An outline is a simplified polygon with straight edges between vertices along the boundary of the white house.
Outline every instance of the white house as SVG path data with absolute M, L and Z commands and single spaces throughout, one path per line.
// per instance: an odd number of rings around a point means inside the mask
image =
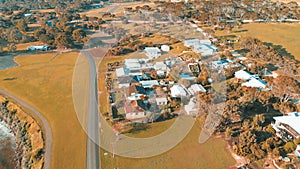
M 295 155 L 299 158 L 300 158 L 300 144 L 298 144 L 295 151 Z
M 264 80 L 253 78 L 247 82 L 243 83 L 242 82 L 242 86 L 255 88 L 259 88 L 263 89 L 266 88 L 266 84 L 267 84 Z
M 189 39 L 184 41 L 184 45 L 187 47 L 192 47 L 193 46 L 200 45 L 200 40 L 198 39 Z
M 43 46 L 31 46 L 27 48 L 27 50 L 32 51 L 38 50 L 42 50 L 45 51 L 50 49 L 51 48 L 45 45 Z
M 214 45 L 202 44 L 198 44 L 200 45 L 195 45 L 193 49 L 194 52 L 199 53 L 203 56 L 209 56 L 213 55 L 213 53 L 218 51 L 217 47 L 213 46 Z
M 25 17 L 29 17 L 32 16 L 32 13 L 25 13 L 24 15 Z
M 242 70 L 238 70 L 240 71 L 235 72 L 235 78 L 243 80 L 249 80 L 254 76 L 248 72 L 249 71 Z
M 254 21 L 251 19 L 249 20 L 242 20 L 242 23 L 252 23 Z
M 188 72 L 186 73 L 181 73 L 180 75 L 180 79 L 193 80 L 196 78 L 192 73 Z
M 118 86 L 119 88 L 128 87 L 133 83 L 137 83 L 134 79 L 128 76 L 121 76 L 123 77 L 118 77 Z
M 198 92 L 206 92 L 206 89 L 200 84 L 194 84 L 192 85 L 188 88 L 188 89 L 191 94 L 194 95 Z
M 126 98 L 131 101 L 136 100 L 140 100 L 145 96 L 142 94 L 140 94 L 136 93 L 138 94 L 133 94 L 130 96 Z
M 167 71 L 167 65 L 163 62 L 156 62 L 154 65 L 154 69 L 157 70 Z
M 168 100 L 167 99 L 166 97 L 157 97 L 156 100 L 157 105 L 167 105 Z
M 286 116 L 281 116 L 273 117 L 273 118 L 275 121 L 276 122 L 272 124 L 272 126 L 277 133 L 278 136 L 291 140 L 295 138 L 299 138 L 300 136 L 300 113 L 298 112 L 291 112 L 293 113 L 288 113 L 288 115 Z
M 140 123 L 147 123 L 147 119 L 146 104 L 142 101 L 138 101 L 135 100 L 131 101 L 126 101 L 124 105 L 125 113 L 125 118 L 132 121 Z
M 170 89 L 171 92 L 171 96 L 174 97 L 186 97 L 191 95 L 190 93 L 184 86 L 180 85 L 173 85 Z
M 130 74 L 130 70 L 127 68 L 117 68 L 116 71 L 116 76 L 118 77 L 125 76 Z
M 161 50 L 157 47 L 146 47 L 144 50 L 149 59 L 155 59 L 161 56 Z
M 167 52 L 170 50 L 170 46 L 166 45 L 162 45 L 161 48 L 162 51 Z
M 141 83 L 144 89 L 145 88 L 151 88 L 155 86 L 158 86 L 159 84 L 157 80 L 147 80 L 146 81 L 142 81 L 138 82 Z
M 197 102 L 195 97 L 194 97 L 192 98 L 191 98 L 188 104 L 184 106 L 184 108 L 185 112 L 189 115 L 197 115 L 199 112 L 199 107 L 198 102 Z
M 139 60 L 137 59 L 125 59 L 124 62 L 126 68 L 131 69 L 136 69 L 141 68 L 141 64 Z
M 200 40 L 199 43 L 201 44 L 212 45 L 210 40 L 208 39 L 202 39 L 204 40 Z

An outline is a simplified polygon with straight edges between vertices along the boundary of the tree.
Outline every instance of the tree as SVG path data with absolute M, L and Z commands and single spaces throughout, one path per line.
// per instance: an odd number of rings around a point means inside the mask
M 40 28 L 35 30 L 33 35 L 35 35 L 33 36 L 37 39 L 39 39 L 40 36 L 44 34 L 46 34 L 46 30 L 44 28 L 40 27 Z
M 21 19 L 17 21 L 17 25 L 16 26 L 20 31 L 24 32 L 28 30 L 28 26 L 24 19 Z
M 59 33 L 55 38 L 55 44 L 59 47 L 68 47 L 72 45 L 73 44 L 72 41 L 69 36 L 66 35 L 66 33 Z
M 10 45 L 9 43 L 7 47 L 9 52 L 15 52 L 17 48 L 15 44 L 16 43 L 10 43 Z
M 73 31 L 72 36 L 75 41 L 79 42 L 83 42 L 83 40 L 86 36 L 85 30 L 84 32 L 82 29 L 77 29 Z
M 4 48 L 3 44 L 0 43 L 0 55 L 3 51 L 3 47 Z
M 230 139 L 232 135 L 232 129 L 229 127 L 227 127 L 225 133 L 225 137 L 229 139 Z
M 283 146 L 285 147 L 283 147 L 286 153 L 290 153 L 294 151 L 296 147 L 296 145 L 292 142 L 288 142 Z
M 262 114 L 259 114 L 255 115 L 253 119 L 253 124 L 252 122 L 254 129 L 258 127 L 263 125 L 265 121 L 264 115 Z

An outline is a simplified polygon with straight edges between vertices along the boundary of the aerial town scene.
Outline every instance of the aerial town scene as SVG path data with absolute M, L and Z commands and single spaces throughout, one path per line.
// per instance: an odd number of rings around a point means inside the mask
M 140 1 L 102 0 L 0 0 L 0 169 L 300 169 L 300 0 L 225 0 L 146 0 Z

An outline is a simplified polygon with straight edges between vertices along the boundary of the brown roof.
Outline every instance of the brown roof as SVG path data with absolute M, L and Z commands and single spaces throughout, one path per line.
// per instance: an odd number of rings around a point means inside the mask
M 146 92 L 144 88 L 140 86 L 136 85 L 132 85 L 134 86 L 131 86 L 128 88 L 129 92 L 128 90 L 128 95 L 129 97 L 132 93 L 139 94 L 146 94 Z
M 129 101 L 129 100 L 125 102 L 124 107 L 126 115 L 128 113 L 140 112 L 144 112 L 146 110 L 144 109 L 143 107 L 142 109 L 143 105 L 142 106 L 140 102 L 142 101 L 135 101 L 137 100 Z

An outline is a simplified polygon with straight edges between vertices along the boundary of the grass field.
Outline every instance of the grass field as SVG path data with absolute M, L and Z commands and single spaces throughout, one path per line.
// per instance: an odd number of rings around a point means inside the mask
M 180 142 L 177 146 L 167 152 L 157 156 L 153 157 L 140 159 L 126 158 L 121 157 L 117 156 L 114 158 L 112 158 L 110 153 L 107 157 L 102 154 L 106 151 L 101 150 L 102 164 L 103 168 L 113 168 L 115 167 L 125 169 L 141 168 L 146 169 L 185 169 L 220 169 L 229 167 L 234 165 L 235 161 L 232 157 L 230 153 L 226 149 L 227 143 L 221 138 L 217 138 L 213 137 L 203 144 L 198 144 L 198 138 L 200 133 L 200 129 L 199 122 L 196 122 L 194 126 L 190 132 L 184 140 Z M 153 132 L 156 132 L 159 127 L 155 126 L 154 127 L 144 132 L 137 133 L 134 137 L 146 137 L 149 135 L 153 135 Z M 165 122 L 169 123 L 168 121 Z
M 72 78 L 74 66 L 78 53 L 64 53 L 51 60 L 56 54 L 43 54 L 17 57 L 16 60 L 20 65 L 6 70 L 0 71 L 0 87 L 25 101 L 37 109 L 49 122 L 52 130 L 53 140 L 51 164 L 51 168 L 56 169 L 62 168 L 79 169 L 85 168 L 86 162 L 86 139 L 85 134 L 78 122 L 76 114 L 74 110 L 72 99 Z M 13 80 L 3 80 L 8 78 Z
M 240 29 L 234 29 L 231 34 L 230 32 L 228 35 L 226 31 L 217 31 L 216 34 L 218 36 L 230 35 L 234 35 L 239 36 L 237 35 L 245 36 L 249 36 L 257 38 L 265 42 L 271 43 L 274 45 L 280 45 L 284 48 L 285 48 L 287 52 L 293 55 L 296 59 L 300 60 L 300 47 L 299 49 L 300 43 L 299 33 L 300 31 L 300 24 L 282 24 L 258 23 L 255 23 L 251 24 L 246 24 Z
M 127 2 L 123 3 L 117 3 L 110 5 L 106 5 L 104 8 L 92 9 L 85 12 L 82 12 L 81 15 L 86 15 L 91 17 L 95 16 L 99 17 L 102 14 L 106 12 L 119 13 L 123 13 L 125 8 L 128 7 L 132 7 L 133 9 L 137 6 L 141 6 L 145 5 L 154 6 L 154 4 L 153 3 L 137 2 Z

